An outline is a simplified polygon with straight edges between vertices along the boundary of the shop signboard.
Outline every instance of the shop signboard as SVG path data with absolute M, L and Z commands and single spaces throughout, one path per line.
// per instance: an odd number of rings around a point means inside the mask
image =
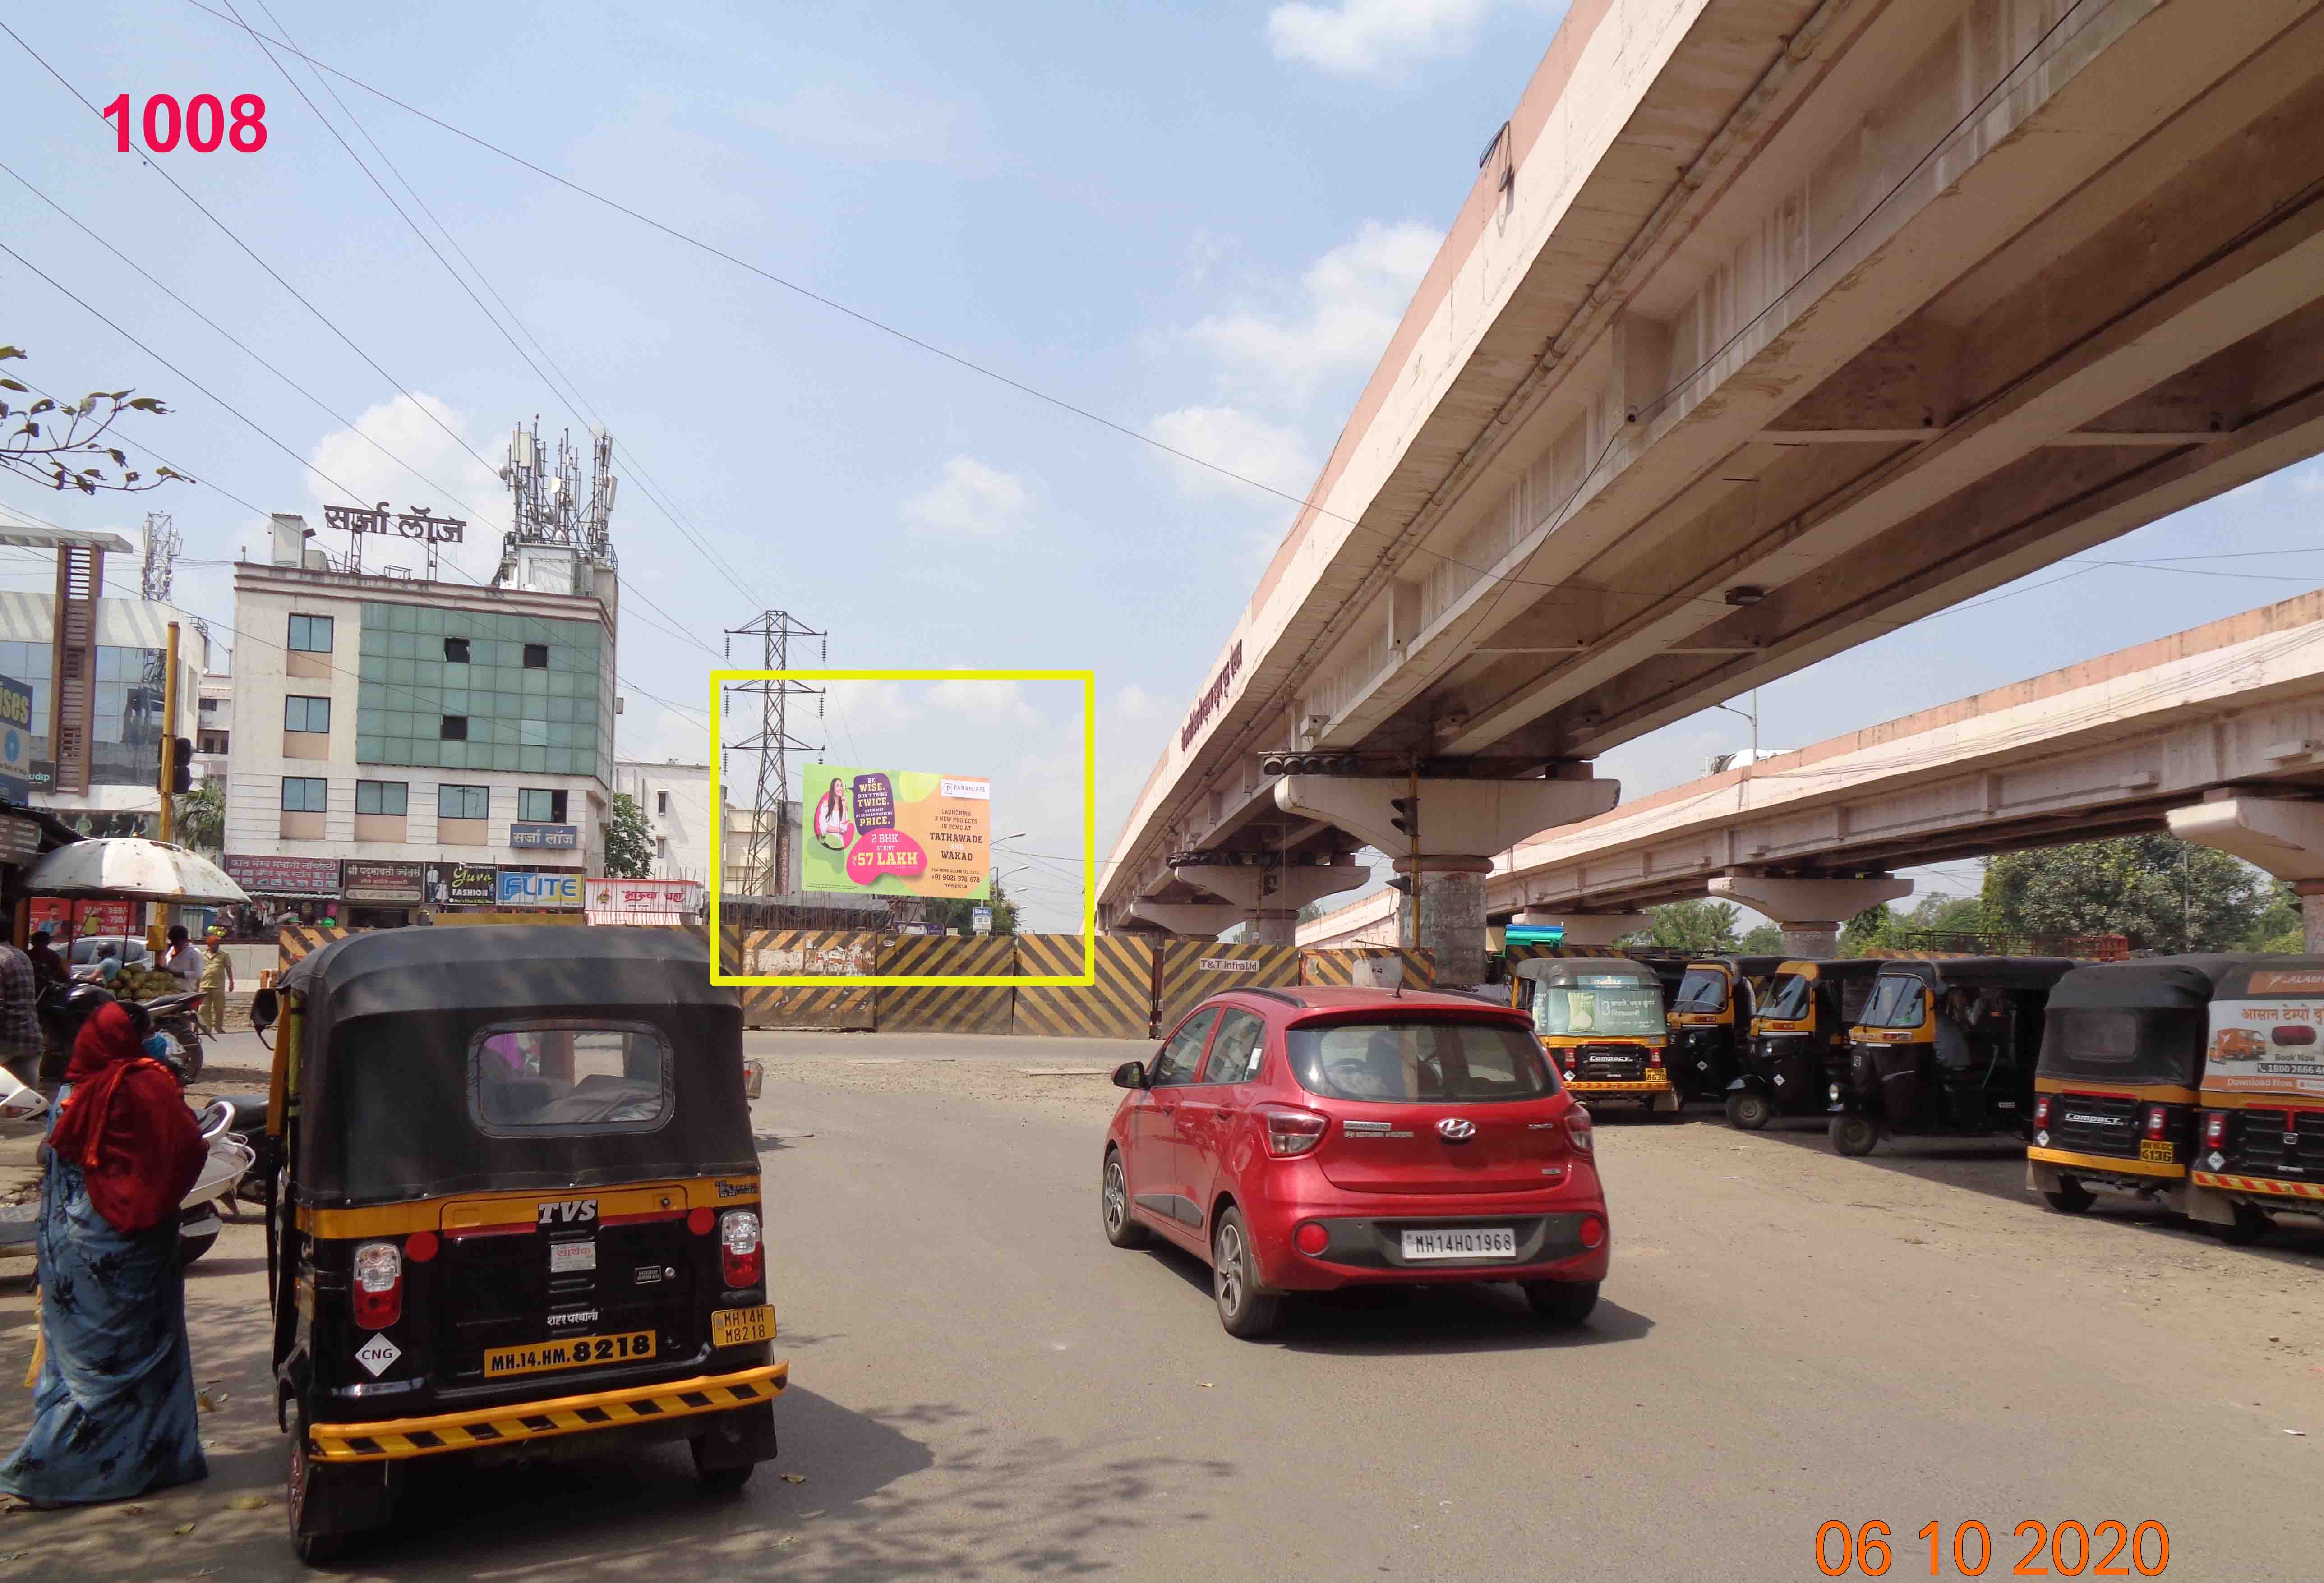
M 509 845 L 513 849 L 577 850 L 579 846 L 579 826 L 573 824 L 517 822 L 511 824 Z
M 632 879 L 589 879 L 585 881 L 586 907 L 591 925 L 635 925 L 673 926 L 683 923 L 705 907 L 703 886 L 693 881 Z
M 30 738 L 32 734 L 32 692 L 28 686 L 5 676 L 0 676 L 0 796 L 21 805 L 29 805 L 32 781 Z
M 497 871 L 493 865 L 438 861 L 425 865 L 422 879 L 424 892 L 430 905 L 441 907 L 457 905 L 494 906 L 498 900 Z
M 503 907 L 580 908 L 584 904 L 583 876 L 568 873 L 537 873 L 503 869 L 497 873 L 496 903 Z
M 222 860 L 224 870 L 252 896 L 337 899 L 341 894 L 341 860 L 305 857 L 226 853 Z
M 349 903 L 378 905 L 413 905 L 423 901 L 423 866 L 419 862 L 351 859 L 343 861 L 342 896 Z
M 124 934 L 130 932 L 133 903 L 125 900 L 77 900 L 50 897 L 29 897 L 29 928 L 33 931 L 48 931 L 56 944 L 88 934 Z
M 802 794 L 807 806 L 810 838 L 802 843 L 802 888 L 811 891 L 986 899 L 989 893 L 991 783 L 982 778 L 810 764 L 804 770 Z
M 0 816 L 0 862 L 15 863 L 29 862 L 39 855 L 41 827 L 31 820 L 9 816 Z

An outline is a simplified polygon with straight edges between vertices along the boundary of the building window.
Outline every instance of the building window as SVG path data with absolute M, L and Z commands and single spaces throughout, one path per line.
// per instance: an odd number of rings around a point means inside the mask
M 468 718 L 464 715 L 447 715 L 441 716 L 438 739 L 446 741 L 466 741 L 468 736 Z
M 657 837 L 656 842 L 656 857 L 658 861 L 666 861 L 669 855 L 667 839 Z
M 211 697 L 204 697 L 199 700 L 198 709 L 201 713 L 214 713 L 220 700 Z
M 528 643 L 523 646 L 522 665 L 524 668 L 547 669 L 549 663 L 549 646 L 542 643 Z
M 519 792 L 519 821 L 528 823 L 565 823 L 567 809 L 567 793 L 562 790 L 521 788 Z
M 334 617 L 292 614 L 289 617 L 289 649 L 298 652 L 332 653 L 334 646 Z
M 197 751 L 201 753 L 222 755 L 228 752 L 229 733 L 220 732 L 203 732 L 199 733 Z
M 471 662 L 470 640 L 465 637 L 446 637 L 443 641 L 443 658 L 447 663 L 467 664 Z
M 406 815 L 408 809 L 408 783 L 358 779 L 355 787 L 355 810 L 358 815 Z
M 327 809 L 327 781 L 322 778 L 299 778 L 284 777 L 281 781 L 281 809 L 285 812 L 324 813 Z
M 658 815 L 667 815 L 669 811 L 669 798 L 667 791 L 656 792 L 656 812 Z
M 285 730 L 292 732 L 327 733 L 330 728 L 330 698 L 292 695 L 285 698 Z
M 483 786 L 445 785 L 438 786 L 438 819 L 484 820 L 489 817 L 489 787 Z

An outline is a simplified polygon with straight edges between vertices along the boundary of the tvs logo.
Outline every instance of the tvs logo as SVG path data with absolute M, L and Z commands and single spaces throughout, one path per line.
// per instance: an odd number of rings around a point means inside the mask
M 551 1202 L 543 1202 L 539 1205 L 537 1225 L 545 1228 L 576 1226 L 594 1223 L 597 1217 L 597 1201 L 595 1198 Z
M 1473 1138 L 1477 1130 L 1473 1123 L 1466 1118 L 1454 1117 L 1442 1119 L 1436 1123 L 1436 1130 L 1443 1138 L 1450 1142 L 1463 1142 Z

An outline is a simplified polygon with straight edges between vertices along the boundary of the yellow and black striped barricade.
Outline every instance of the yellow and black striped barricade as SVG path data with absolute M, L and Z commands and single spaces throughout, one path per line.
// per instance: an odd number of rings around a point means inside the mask
M 721 969 L 734 976 L 838 975 L 868 977 L 878 971 L 882 937 L 877 932 L 751 929 L 730 925 L 721 929 Z M 869 986 L 751 986 L 742 990 L 746 1026 L 767 1028 L 869 1031 L 876 1023 L 876 991 Z
M 1013 1031 L 1019 1035 L 1131 1039 L 1148 1039 L 1153 1031 L 1155 946 L 1145 935 L 1105 934 L 1095 937 L 1096 983 L 1088 987 L 1019 987 L 1016 989 Z M 1078 976 L 1084 969 L 1083 938 L 1077 934 L 1022 934 L 1016 936 L 1016 971 L 1019 977 Z
M 878 1026 L 881 1031 L 1008 1035 L 1013 1030 L 1014 990 L 1009 988 L 934 985 L 900 988 L 884 987 L 878 991 Z M 1014 977 L 1016 957 L 1015 941 L 1010 936 L 970 936 L 900 935 L 889 940 L 880 969 L 881 976 L 975 977 Z
M 1418 948 L 1377 946 L 1360 947 L 1310 948 L 1300 951 L 1300 983 L 1312 986 L 1352 986 L 1356 981 L 1356 963 L 1364 961 L 1392 961 L 1400 964 L 1399 989 L 1427 989 L 1434 985 L 1434 952 Z
M 1167 1033 L 1185 1013 L 1210 995 L 1231 989 L 1296 988 L 1300 982 L 1299 953 L 1296 947 L 1223 943 L 1184 939 L 1170 941 L 1166 947 L 1161 996 L 1157 1020 L 1157 1032 Z
M 343 926 L 326 927 L 303 924 L 281 927 L 278 935 L 279 971 L 289 968 L 307 955 L 327 944 L 347 936 L 351 931 Z

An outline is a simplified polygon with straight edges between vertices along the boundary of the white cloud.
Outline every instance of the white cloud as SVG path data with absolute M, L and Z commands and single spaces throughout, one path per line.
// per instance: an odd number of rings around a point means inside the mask
M 905 519 L 924 529 L 986 543 L 998 543 L 1013 538 L 1029 512 L 1032 496 L 1022 478 L 999 471 L 965 454 L 950 457 L 937 483 L 903 503 Z
M 1026 699 L 1021 686 L 1012 681 L 957 679 L 936 683 L 929 691 L 931 706 L 951 716 L 989 725 L 1039 726 L 1043 717 Z
M 844 733 L 851 744 L 860 738 L 913 724 L 920 717 L 918 703 L 901 684 L 890 682 L 836 681 L 827 685 L 826 716 L 834 729 L 826 733 L 827 738 Z
M 1226 473 L 1271 486 L 1295 497 L 1302 496 L 1315 477 L 1316 467 L 1302 436 L 1295 429 L 1232 406 L 1194 406 L 1163 413 L 1148 426 L 1153 437 L 1175 449 L 1213 465 L 1208 467 L 1175 457 L 1170 464 L 1181 493 L 1192 497 L 1228 495 L 1249 499 L 1254 492 Z
M 1115 693 L 1105 708 L 1109 719 L 1125 723 L 1139 722 L 1167 717 L 1168 706 L 1134 682 L 1123 685 Z
M 1231 385 L 1277 400 L 1304 403 L 1324 379 L 1368 369 L 1378 361 L 1443 240 L 1443 232 L 1418 223 L 1367 221 L 1355 238 L 1324 253 L 1302 277 L 1306 299 L 1298 312 L 1285 317 L 1250 309 L 1204 318 L 1185 333 L 1187 338 L 1216 358 Z
M 1275 7 L 1268 16 L 1268 36 L 1276 58 L 1299 62 L 1337 77 L 1397 78 L 1415 60 L 1463 54 L 1472 46 L 1478 23 L 1489 7 L 1489 0 L 1340 0 L 1336 5 L 1296 0 Z
M 505 450 L 503 441 L 470 436 L 466 419 L 437 398 L 422 392 L 397 398 L 362 412 L 353 427 L 326 434 L 309 452 L 309 493 L 317 503 L 348 504 L 346 497 L 322 481 L 346 487 L 363 505 L 389 501 L 398 510 L 415 505 L 468 521 L 464 545 L 444 548 L 444 557 L 475 575 L 486 576 L 495 561 L 506 517 L 504 490 L 493 468 L 477 460 Z M 421 546 L 392 535 L 365 537 L 363 558 L 367 570 L 390 566 L 421 566 L 426 559 Z M 348 549 L 346 536 L 327 531 L 318 511 L 308 520 L 319 545 L 337 556 Z

